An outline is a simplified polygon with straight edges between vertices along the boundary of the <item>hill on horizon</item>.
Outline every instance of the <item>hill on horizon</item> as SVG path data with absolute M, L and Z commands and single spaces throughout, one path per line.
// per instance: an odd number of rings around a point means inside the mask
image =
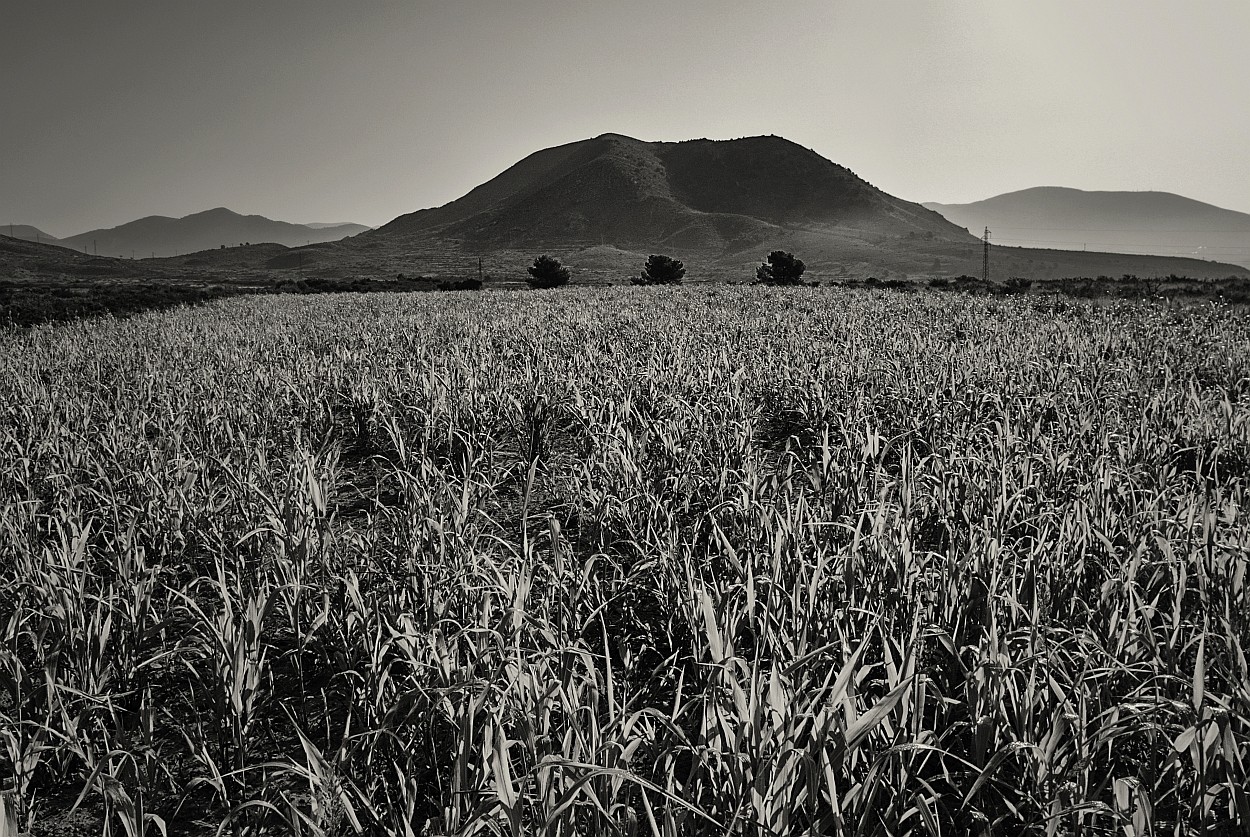
M 319 229 L 216 209 L 178 219 L 156 216 L 54 242 L 64 247 L 123 258 L 157 256 L 148 267 L 175 275 L 211 275 L 229 280 L 255 276 L 260 282 L 426 283 L 479 278 L 505 286 L 522 284 L 526 268 L 539 253 L 554 255 L 571 268 L 575 282 L 617 283 L 633 279 L 650 253 L 663 253 L 685 261 L 688 281 L 752 282 L 756 268 L 772 249 L 792 251 L 806 262 L 808 281 L 843 283 L 895 281 L 919 284 L 981 280 L 983 251 L 978 237 L 929 208 L 883 193 L 842 165 L 778 136 L 648 143 L 614 133 L 535 152 L 460 198 L 441 206 L 405 214 L 380 227 L 343 238 L 343 225 Z M 1011 246 L 1002 229 L 994 238 L 987 286 L 1023 287 L 1025 283 L 1096 279 L 1102 284 L 1126 275 L 1149 279 L 1173 276 L 1200 282 L 1219 280 L 1238 287 L 1250 277 L 1247 267 L 1199 258 Z M 56 258 L 46 252 L 36 273 L 47 274 Z M 9 271 L 25 274 L 14 253 Z
M 59 244 L 61 240 L 32 225 L 20 224 L 8 224 L 0 227 L 0 233 L 14 239 L 50 244 Z
M 887 194 L 840 165 L 780 136 L 759 136 L 728 140 L 697 139 L 678 142 L 646 142 L 615 133 L 537 151 L 456 200 L 407 214 L 318 255 L 328 263 L 454 275 L 484 257 L 497 274 L 519 276 L 536 253 L 551 252 L 589 280 L 620 281 L 635 273 L 646 254 L 660 252 L 686 260 L 690 279 L 736 280 L 753 277 L 754 266 L 773 248 L 794 252 L 807 262 L 809 277 L 833 280 L 860 277 L 911 279 L 981 274 L 979 237 L 929 208 Z M 1222 277 L 1243 272 L 1230 265 L 1192 259 L 1161 260 L 1153 256 L 1126 256 L 996 246 L 992 274 L 999 277 L 1052 278 L 1126 274 Z
M 975 233 L 989 226 L 992 241 L 1013 245 L 1078 251 L 1084 249 L 1111 252 L 1201 258 L 1250 267 L 1250 214 L 1233 211 L 1168 192 L 1087 191 L 1065 187 L 1035 187 L 965 204 L 945 204 L 928 202 L 923 205 Z
M 149 216 L 112 228 L 93 230 L 63 239 L 56 243 L 93 254 L 123 257 L 176 256 L 225 246 L 229 247 L 244 243 L 277 243 L 286 246 L 298 246 L 339 240 L 369 230 L 366 226 L 355 224 L 315 226 L 277 221 L 258 215 L 242 215 L 225 208 L 217 208 L 177 218 L 162 216 Z
M 431 234 L 481 245 L 507 246 L 523 244 L 643 246 L 726 252 L 753 246 L 788 229 L 824 229 L 829 231 L 888 234 L 915 233 L 962 241 L 968 234 L 935 213 L 877 190 L 847 169 L 781 137 L 765 136 L 722 141 L 702 139 L 679 142 L 645 142 L 616 134 L 605 135 L 539 151 L 446 206 L 405 214 L 365 236 L 375 238 Z

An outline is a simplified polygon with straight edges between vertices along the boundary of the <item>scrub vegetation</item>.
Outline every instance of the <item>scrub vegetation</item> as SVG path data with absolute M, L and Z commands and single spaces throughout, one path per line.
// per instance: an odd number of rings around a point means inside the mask
M 681 284 L 686 272 L 683 262 L 661 254 L 652 254 L 648 258 L 639 276 L 631 280 L 631 284 L 638 285 L 672 285 Z
M 572 273 L 557 259 L 547 255 L 542 255 L 535 259 L 533 265 L 528 268 L 526 281 L 532 289 L 550 289 L 568 284 Z
M 343 294 L 236 297 L 189 308 L 10 331 L 0 338 L 0 832 L 148 834 L 1244 834 L 1250 827 L 1250 320 L 1230 307 L 848 290 L 841 288 L 568 288 L 558 294 Z

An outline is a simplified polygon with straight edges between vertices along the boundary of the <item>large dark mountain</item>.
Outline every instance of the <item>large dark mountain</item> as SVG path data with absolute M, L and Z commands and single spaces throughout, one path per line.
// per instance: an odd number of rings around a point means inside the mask
M 464 274 L 482 258 L 500 275 L 517 276 L 536 252 L 550 252 L 564 259 L 578 276 L 618 281 L 632 275 L 648 253 L 663 252 L 686 260 L 692 278 L 750 279 L 755 266 L 771 249 L 786 249 L 806 259 L 811 277 L 933 278 L 982 273 L 981 247 L 976 235 L 928 208 L 885 194 L 840 165 L 781 137 L 765 136 L 722 141 L 646 142 L 615 134 L 605 135 L 536 152 L 464 196 L 445 205 L 413 212 L 316 256 L 328 262 L 447 275 Z M 1229 265 L 1195 259 L 1171 259 L 995 246 L 990 277 L 1043 279 L 1122 274 L 1223 277 L 1239 271 Z
M 1045 246 L 1068 250 L 1092 250 L 1211 259 L 1250 267 L 1250 214 L 1232 211 L 1167 192 L 1086 191 L 1057 187 L 1038 187 L 1005 194 L 969 204 L 924 203 L 957 224 L 978 232 L 988 226 L 995 240 L 1027 246 Z
M 151 216 L 108 229 L 93 230 L 61 240 L 59 244 L 94 254 L 124 257 L 173 256 L 225 246 L 229 247 L 244 243 L 276 243 L 288 246 L 297 246 L 338 240 L 368 230 L 365 226 L 349 224 L 319 228 L 273 220 L 257 215 L 241 215 L 225 208 L 218 208 L 178 218 Z
M 725 141 L 645 142 L 614 134 L 536 152 L 461 198 L 443 206 L 404 215 L 365 237 L 432 235 L 481 247 L 611 245 L 618 247 L 671 248 L 725 253 L 751 247 L 790 231 L 822 231 L 840 234 L 913 235 L 967 242 L 969 235 L 937 214 L 879 191 L 845 168 L 783 138 L 768 136 Z
M 827 281 L 903 280 L 922 283 L 964 280 L 982 273 L 982 250 L 978 237 L 932 210 L 884 193 L 843 167 L 779 136 L 649 143 L 614 134 L 538 151 L 446 206 L 405 214 L 380 228 L 344 238 L 344 227 L 316 229 L 218 209 L 181 219 L 151 218 L 62 240 L 62 245 L 120 256 L 166 255 L 143 268 L 179 275 L 252 278 L 265 282 L 437 282 L 475 277 L 518 284 L 535 256 L 545 252 L 563 259 L 578 282 L 623 282 L 636 275 L 649 253 L 663 253 L 686 261 L 688 280 L 750 281 L 769 250 L 784 249 L 806 260 L 809 279 Z M 1007 230 L 999 229 L 990 257 L 989 282 L 1017 286 L 1014 280 L 1065 281 L 1074 277 L 1185 277 L 1197 281 L 1248 276 L 1247 269 L 1206 259 L 1002 246 Z M 67 273 L 122 269 L 111 263 L 75 264 Z M 36 274 L 54 270 L 45 250 Z M 26 276 L 16 255 L 7 272 Z M 1179 227 L 1183 223 L 1169 215 L 1166 223 Z M 1012 226 L 1000 217 L 989 224 Z

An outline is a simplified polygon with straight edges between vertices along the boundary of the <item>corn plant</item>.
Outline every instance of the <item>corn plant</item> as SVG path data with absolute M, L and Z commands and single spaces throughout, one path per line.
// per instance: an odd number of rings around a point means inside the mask
M 483 295 L 332 295 L 224 300 L 197 308 L 5 332 L 0 344 L 0 830 L 44 833 L 87 816 L 99 833 L 498 834 L 1240 834 L 1250 828 L 1250 320 L 1230 306 L 816 289 L 688 286 Z

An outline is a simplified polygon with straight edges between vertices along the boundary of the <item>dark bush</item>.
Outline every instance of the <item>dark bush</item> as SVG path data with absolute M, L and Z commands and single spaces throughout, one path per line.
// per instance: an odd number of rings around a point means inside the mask
M 802 285 L 802 276 L 806 267 L 803 261 L 795 257 L 792 253 L 776 250 L 768 255 L 766 263 L 761 264 L 756 270 L 756 280 L 757 284 L 782 285 Z
M 683 262 L 664 255 L 652 254 L 647 260 L 640 276 L 630 280 L 633 285 L 680 284 L 684 278 L 685 270 Z
M 437 289 L 441 291 L 473 291 L 480 290 L 483 284 L 482 280 L 475 277 L 470 277 L 457 280 L 442 280 L 438 282 Z
M 547 255 L 543 255 L 536 258 L 532 266 L 527 269 L 529 275 L 526 280 L 532 288 L 541 289 L 553 288 L 568 284 L 570 277 L 570 271 L 561 264 L 559 260 Z

